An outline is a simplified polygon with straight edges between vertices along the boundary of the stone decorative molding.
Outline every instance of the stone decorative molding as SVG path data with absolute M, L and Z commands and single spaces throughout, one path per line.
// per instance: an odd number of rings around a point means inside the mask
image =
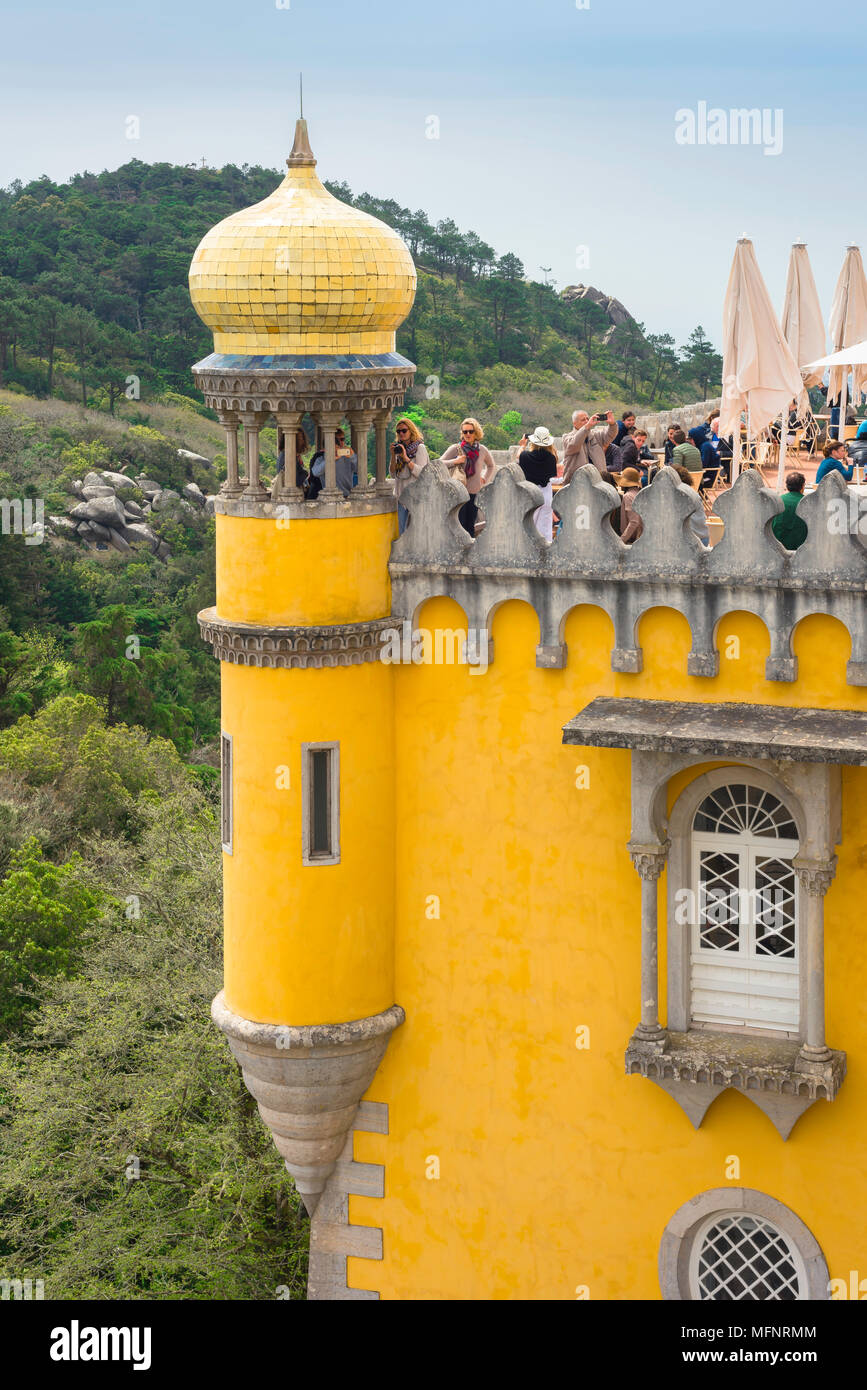
M 681 1033 L 667 1030 L 667 1047 L 656 1055 L 630 1041 L 625 1057 L 626 1075 L 640 1075 L 655 1082 L 681 1106 L 695 1128 L 699 1128 L 710 1105 L 726 1088 L 740 1091 L 767 1115 L 785 1141 L 804 1110 L 820 1099 L 835 1100 L 846 1074 L 846 1055 L 842 1052 L 829 1052 L 829 1060 L 820 1071 L 800 1070 L 800 1042 L 794 1040 L 695 1030 Z
M 837 857 L 835 854 L 830 861 L 810 861 L 798 856 L 792 861 L 800 883 L 804 890 L 814 897 L 823 898 L 827 893 L 836 874 L 837 862 Z
M 350 1224 L 348 1197 L 355 1195 L 382 1198 L 385 1192 L 385 1170 L 383 1165 L 361 1163 L 354 1160 L 354 1135 L 358 1132 L 388 1134 L 388 1105 L 363 1100 L 359 1105 L 355 1121 L 334 1170 L 325 1187 L 311 1222 L 308 1285 L 308 1301 L 374 1301 L 379 1299 L 378 1292 L 348 1287 L 347 1257 L 377 1260 L 383 1259 L 383 1233 L 381 1228 Z
M 210 644 L 217 659 L 233 664 L 288 669 L 318 668 L 359 665 L 380 660 L 384 633 L 394 631 L 395 621 L 389 617 L 371 621 L 329 626 L 281 627 L 241 623 L 219 618 L 215 607 L 199 612 L 198 620 L 203 640 Z
M 694 1239 L 710 1217 L 738 1212 L 768 1220 L 792 1243 L 800 1256 L 806 1278 L 806 1298 L 811 1301 L 826 1301 L 830 1299 L 830 1283 L 828 1266 L 820 1246 L 804 1222 L 789 1208 L 769 1195 L 754 1189 L 732 1186 L 708 1190 L 684 1203 L 668 1222 L 661 1241 L 659 1255 L 659 1281 L 663 1300 L 692 1301 L 688 1274 Z
M 345 497 L 331 501 L 322 501 L 322 493 L 315 499 L 308 501 L 293 501 L 290 494 L 283 493 L 273 498 L 267 495 L 257 500 L 243 494 L 235 496 L 222 492 L 215 497 L 213 504 L 213 514 L 269 521 L 284 527 L 295 521 L 307 521 L 341 519 L 363 515 L 380 515 L 396 512 L 397 503 L 390 483 L 389 491 L 378 492 L 373 487 L 360 491 L 356 488 Z
M 318 415 L 328 412 L 363 411 L 388 411 L 400 405 L 414 378 L 415 364 L 395 353 L 353 359 L 304 357 L 256 357 L 237 359 L 221 354 L 213 354 L 193 366 L 192 374 L 208 406 L 219 413 L 231 411 L 260 412 L 266 415 L 300 412 Z M 355 364 L 347 367 L 339 365 L 345 359 Z
M 670 842 L 666 841 L 657 845 L 647 845 L 630 842 L 628 848 L 635 868 L 641 878 L 647 881 L 654 881 L 658 880 L 666 864 L 670 848 Z
M 311 1216 L 342 1153 L 356 1117 L 359 1102 L 370 1085 L 386 1049 L 391 1033 L 405 1021 L 404 1010 L 395 1004 L 380 1014 L 344 1023 L 301 1027 L 255 1023 L 229 1011 L 222 990 L 213 1001 L 211 1015 L 217 1026 L 226 1034 L 231 1050 L 242 1069 L 244 1081 L 254 1099 L 306 1207 Z
M 462 528 L 456 516 L 468 493 L 436 459 L 406 487 L 400 499 L 410 513 L 410 526 L 393 544 L 390 563 L 394 613 L 412 618 L 426 598 L 445 595 L 458 601 L 475 630 L 488 630 L 495 608 L 512 598 L 531 604 L 541 623 L 536 663 L 551 668 L 565 662 L 564 628 L 567 616 L 579 604 L 595 605 L 610 614 L 614 630 L 612 670 L 641 672 L 644 658 L 636 637 L 641 616 L 653 607 L 671 607 L 686 617 L 693 639 L 686 666 L 690 675 L 713 678 L 720 667 L 715 638 L 718 622 L 730 612 L 744 610 L 761 618 L 769 632 L 768 681 L 794 681 L 798 673 L 791 638 L 800 619 L 819 612 L 830 615 L 847 627 L 853 643 L 846 678 L 851 685 L 867 685 L 867 624 L 863 607 L 867 582 L 867 536 L 832 523 L 850 503 L 849 493 L 839 474 L 830 474 L 798 507 L 809 531 L 799 550 L 789 553 L 771 533 L 771 522 L 783 505 L 754 469 L 745 472 L 716 502 L 715 511 L 725 524 L 724 536 L 713 549 L 703 548 L 690 527 L 690 517 L 703 509 L 698 495 L 666 467 L 636 499 L 635 507 L 645 524 L 644 534 L 630 546 L 621 541 L 607 520 L 621 498 L 592 465 L 586 465 L 555 497 L 554 506 L 563 523 L 553 542 L 545 542 L 533 527 L 532 512 L 543 503 L 542 491 L 526 481 L 517 465 L 503 465 L 478 499 L 487 525 L 474 541 Z

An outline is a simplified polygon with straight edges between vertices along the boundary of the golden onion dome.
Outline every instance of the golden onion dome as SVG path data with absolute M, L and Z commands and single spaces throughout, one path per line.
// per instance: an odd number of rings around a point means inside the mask
M 396 330 L 412 308 L 417 278 L 411 254 L 399 235 L 379 219 L 343 203 L 327 191 L 314 170 L 316 162 L 309 145 L 306 121 L 299 119 L 286 177 L 268 198 L 223 220 L 207 233 L 195 251 L 189 273 L 190 294 L 197 313 L 214 334 L 215 353 L 249 355 L 385 353 L 394 352 Z

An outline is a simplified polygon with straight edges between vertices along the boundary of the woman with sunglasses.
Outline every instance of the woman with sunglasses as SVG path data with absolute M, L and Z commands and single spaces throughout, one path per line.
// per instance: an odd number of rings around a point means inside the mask
M 474 536 L 477 516 L 477 498 L 482 486 L 491 481 L 496 471 L 496 465 L 487 447 L 482 444 L 483 430 L 478 420 L 470 417 L 461 422 L 461 443 L 451 445 L 442 456 L 442 460 L 467 488 L 469 499 L 459 512 L 459 520 L 470 536 Z
M 408 522 L 409 513 L 399 500 L 405 487 L 414 477 L 418 477 L 422 469 L 430 460 L 424 443 L 422 434 L 415 422 L 406 417 L 402 417 L 397 421 L 395 429 L 396 438 L 392 445 L 391 473 L 395 480 L 395 494 L 398 504 L 399 535 L 404 533 Z

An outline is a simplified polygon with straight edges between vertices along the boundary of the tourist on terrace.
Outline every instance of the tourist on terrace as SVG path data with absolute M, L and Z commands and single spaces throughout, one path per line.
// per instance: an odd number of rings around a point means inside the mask
M 718 433 L 719 425 L 719 415 L 711 418 L 709 435 L 700 447 L 700 460 L 704 471 L 701 486 L 703 488 L 711 486 L 717 476 L 716 470 L 720 469 L 719 476 L 728 483 L 730 476 L 730 464 L 732 456 L 732 450 L 728 441 L 721 440 Z
M 664 445 L 664 465 L 670 465 L 675 446 L 674 434 L 680 427 L 676 424 L 670 424 L 667 430 L 667 436 Z
M 830 411 L 830 417 L 828 427 L 828 440 L 839 439 L 839 429 L 840 409 L 839 404 L 832 407 Z M 858 423 L 851 403 L 847 402 L 846 417 L 846 426 Z
M 638 457 L 641 463 L 648 463 L 654 461 L 654 455 L 648 445 L 648 435 L 646 430 L 640 429 L 636 429 L 634 437 L 638 452 Z
M 838 472 L 847 483 L 852 481 L 854 469 L 854 463 L 846 465 L 847 451 L 847 446 L 845 442 L 832 439 L 827 442 L 823 449 L 824 458 L 817 471 L 816 480 L 817 486 L 824 477 L 833 472 Z
M 700 470 L 702 463 L 702 457 L 698 447 L 692 441 L 688 441 L 683 430 L 679 426 L 674 433 L 674 448 L 672 453 L 671 466 L 676 468 L 681 465 L 691 471 L 696 472 Z
M 402 417 L 396 423 L 395 430 L 396 438 L 392 445 L 392 454 L 390 470 L 395 480 L 395 496 L 397 500 L 399 528 L 399 535 L 405 531 L 409 518 L 408 510 L 400 503 L 401 494 L 411 479 L 419 476 L 422 470 L 429 461 L 429 456 L 423 440 L 423 436 L 417 424 L 407 417 Z
M 606 446 L 615 440 L 618 428 L 613 413 L 609 411 L 605 418 L 600 414 L 590 416 L 586 411 L 576 410 L 572 416 L 573 430 L 563 436 L 563 482 L 568 483 L 580 467 L 590 462 L 602 473 L 607 469 L 605 453 Z M 604 444 L 598 437 L 597 428 L 604 419 L 606 423 L 604 427 Z
M 689 519 L 690 525 L 693 532 L 702 545 L 706 548 L 710 548 L 710 539 L 708 525 L 703 506 L 690 514 Z M 675 470 L 682 483 L 693 490 L 695 486 L 689 470 L 682 466 L 676 466 Z
M 639 453 L 636 438 L 636 428 L 632 425 L 623 436 L 619 442 L 620 457 L 619 461 L 621 470 L 626 467 L 639 469 Z
M 617 434 L 614 442 L 619 446 L 631 427 L 635 428 L 636 420 L 635 411 L 631 408 L 624 411 L 622 419 L 617 422 Z
M 346 444 L 345 430 L 338 428 L 335 432 L 336 467 L 335 471 L 336 485 L 346 498 L 352 490 L 354 474 L 358 463 L 357 456 Z M 310 462 L 310 470 L 307 481 L 306 495 L 308 500 L 314 500 L 325 485 L 325 450 L 321 449 L 315 452 Z
M 496 470 L 495 464 L 490 452 L 482 442 L 484 430 L 478 420 L 469 417 L 461 422 L 461 442 L 450 446 L 442 456 L 442 461 L 448 465 L 453 476 L 464 484 L 469 494 L 469 499 L 460 510 L 459 517 L 461 524 L 470 536 L 474 536 L 477 517 L 477 499 L 482 486 L 491 480 Z
M 705 440 L 709 438 L 711 430 L 710 422 L 706 421 L 692 428 L 688 432 L 689 439 L 700 451 Z
M 643 523 L 638 513 L 633 510 L 633 502 L 640 489 L 640 476 L 638 470 L 633 468 L 625 468 L 620 475 L 620 485 L 622 493 L 620 516 L 620 538 L 629 545 L 643 533 Z
M 856 440 L 862 440 L 867 439 L 867 417 L 859 425 L 857 431 Z
M 616 534 L 619 536 L 621 529 L 621 506 L 618 504 L 609 515 L 609 521 Z M 619 494 L 619 486 L 617 477 L 606 471 L 601 474 L 602 481 L 607 483 L 615 489 Z
M 558 459 L 552 436 L 546 427 L 537 426 L 533 434 L 522 439 L 522 451 L 517 462 L 526 479 L 543 489 L 545 499 L 542 506 L 534 511 L 534 523 L 541 536 L 550 542 L 553 538 L 554 515 L 552 505 L 552 483 L 557 471 Z
M 786 492 L 782 494 L 784 510 L 772 519 L 772 530 L 777 539 L 790 551 L 797 549 L 807 537 L 807 527 L 802 517 L 797 515 L 797 508 L 804 495 L 805 476 L 798 472 L 793 472 L 786 478 Z

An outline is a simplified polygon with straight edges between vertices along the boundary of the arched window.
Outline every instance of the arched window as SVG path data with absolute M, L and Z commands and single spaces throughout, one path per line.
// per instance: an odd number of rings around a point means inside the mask
M 686 1201 L 670 1219 L 663 1234 L 659 1255 L 659 1277 L 663 1299 L 686 1301 L 826 1301 L 831 1297 L 828 1267 L 818 1242 L 803 1221 L 783 1203 L 759 1190 L 729 1186 L 704 1192 Z
M 716 1213 L 705 1221 L 693 1240 L 689 1266 L 689 1290 L 691 1299 L 722 1301 L 758 1300 L 763 1301 L 795 1301 L 805 1298 L 806 1280 L 803 1260 L 794 1244 L 771 1221 L 742 1211 Z
M 800 845 L 793 815 L 776 795 L 751 781 L 731 779 L 706 795 L 694 815 L 691 834 L 690 1010 L 692 1027 L 776 1032 L 788 1036 L 798 1036 L 800 1004 L 799 977 L 798 880 L 792 861 Z

